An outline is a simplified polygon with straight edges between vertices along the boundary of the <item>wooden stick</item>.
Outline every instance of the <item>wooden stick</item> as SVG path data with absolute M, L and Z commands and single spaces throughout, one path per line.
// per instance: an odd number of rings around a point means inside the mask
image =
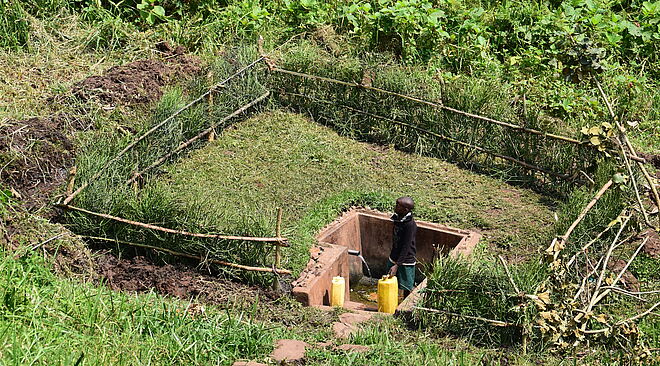
M 648 302 L 648 300 L 644 299 L 639 296 L 634 294 L 634 293 L 618 287 L 612 286 L 604 286 L 600 289 L 606 290 L 610 290 L 614 292 L 617 292 L 635 299 L 642 302 Z
M 502 321 L 489 319 L 481 317 L 466 315 L 435 309 L 428 308 L 416 306 L 413 306 L 413 309 L 421 310 L 423 311 L 444 314 L 461 317 L 469 319 L 477 320 L 487 322 L 492 325 L 501 327 L 520 326 L 515 324 Z
M 607 252 L 603 260 L 602 269 L 599 276 L 594 289 L 593 294 L 589 303 L 584 311 L 588 314 L 596 304 L 599 299 L 598 295 L 599 295 L 600 288 L 603 282 L 604 277 L 607 270 L 607 265 L 618 240 L 620 236 L 630 219 L 628 216 L 625 221 L 621 225 L 621 226 Z M 584 331 L 586 327 L 586 323 L 583 323 L 582 330 Z
M 518 287 L 514 281 L 513 278 L 510 273 L 506 263 L 504 259 L 500 254 L 498 257 L 501 262 L 503 265 L 507 275 L 516 292 L 516 293 L 520 293 L 520 291 Z
M 275 255 L 274 259 L 273 268 L 277 268 L 281 266 L 281 250 L 279 246 L 275 246 Z M 281 228 L 282 212 L 282 208 L 278 208 L 276 226 L 276 236 L 281 238 Z M 278 292 L 281 291 L 281 284 L 279 280 L 276 275 L 273 284 L 273 289 Z
M 276 67 L 272 71 L 293 75 L 298 77 L 318 80 L 330 83 L 340 84 L 345 86 L 370 90 L 385 94 L 394 96 L 427 105 L 435 108 L 452 112 L 456 114 L 463 115 L 475 119 L 495 124 L 531 134 L 542 136 L 567 142 L 578 145 L 593 147 L 590 143 L 581 141 L 573 138 L 545 132 L 510 123 L 497 120 L 487 117 L 463 111 L 440 104 L 414 97 L 371 86 L 348 82 L 330 78 L 313 75 L 284 69 Z M 646 162 L 643 158 L 635 157 L 637 161 Z
M 653 227 L 650 221 L 642 200 L 634 174 L 631 165 L 628 160 L 628 156 L 621 142 L 621 138 L 617 138 L 623 160 L 628 172 L 631 181 L 634 189 L 635 194 L 640 210 L 642 213 L 645 221 L 649 227 Z
M 637 315 L 623 320 L 616 323 L 615 326 L 619 326 L 624 324 L 628 322 L 634 321 L 647 315 L 652 313 L 654 309 L 660 306 L 660 302 L 655 303 L 655 304 L 645 311 Z M 603 333 L 608 331 L 612 329 L 610 328 L 612 327 L 607 328 L 584 331 L 584 333 L 589 334 L 594 334 Z
M 267 92 L 236 110 L 213 125 L 190 139 L 182 143 L 176 148 L 158 159 L 150 165 L 137 173 L 137 176 L 141 176 L 146 172 L 160 165 L 172 156 L 189 146 L 201 138 L 213 132 L 217 126 L 239 115 L 249 108 L 262 101 L 270 95 L 270 92 Z M 126 184 L 129 184 L 135 180 L 135 176 L 126 181 Z
M 433 132 L 405 122 L 375 114 L 350 107 L 345 105 L 327 101 L 298 93 L 282 92 L 282 93 L 311 99 L 321 103 L 332 104 L 336 104 L 346 109 L 375 118 L 387 121 L 392 123 L 411 128 L 429 135 L 463 146 L 471 148 L 480 152 L 494 156 L 498 158 L 512 162 L 522 166 L 528 169 L 537 171 L 563 179 L 569 179 L 571 175 L 557 173 L 522 161 L 511 157 L 499 154 L 478 146 L 474 145 L 449 137 Z
M 637 315 L 621 321 L 617 322 L 616 325 L 621 325 L 628 322 L 636 320 L 645 316 L 653 312 L 653 311 L 656 307 L 660 306 L 660 302 L 657 302 L 652 306 L 644 312 Z
M 630 158 L 636 161 L 645 178 L 650 186 L 656 202 L 656 206 L 660 208 L 660 195 L 654 184 L 653 180 L 644 166 L 639 160 L 634 159 L 638 157 L 634 148 L 627 137 L 625 130 L 616 116 L 612 106 L 598 79 L 594 78 L 596 84 L 602 98 L 606 105 L 611 117 L 614 122 L 631 154 Z M 621 146 L 621 148 L 625 157 L 625 152 Z M 635 179 L 634 178 L 631 174 L 631 179 Z M 644 211 L 644 207 L 640 208 Z
M 587 282 L 592 275 L 596 272 L 602 262 L 603 258 L 602 256 L 597 263 L 591 271 L 583 277 L 580 288 L 578 290 L 574 296 L 573 301 L 576 301 L 580 295 L 585 289 L 588 291 L 587 286 Z M 589 294 L 586 295 L 590 298 Z
M 236 72 L 218 84 L 212 87 L 197 98 L 179 109 L 162 121 L 154 126 L 123 149 L 113 158 L 107 162 L 86 182 L 70 195 L 62 202 L 64 205 L 68 205 L 72 200 L 93 182 L 98 179 L 109 166 L 119 160 L 123 155 L 134 147 L 140 142 L 171 120 L 192 106 L 205 99 L 206 97 L 217 89 L 224 86 L 227 82 L 240 75 L 261 61 L 264 57 L 260 57 Z
M 71 195 L 73 191 L 73 189 L 75 185 L 75 177 L 77 173 L 77 167 L 73 166 L 69 171 L 70 176 L 66 191 L 67 196 Z
M 628 291 L 617 287 L 609 286 L 604 286 L 601 288 L 606 289 L 610 289 L 629 293 L 635 295 L 639 295 L 656 294 L 660 293 L 660 290 L 642 291 Z
M 46 244 L 63 236 L 64 234 L 65 233 L 60 233 L 42 242 L 37 244 L 30 248 L 30 250 L 34 251 L 35 250 Z
M 82 236 L 85 238 L 107 241 L 144 248 L 165 252 L 172 255 L 199 260 L 201 262 L 205 261 L 212 263 L 231 267 L 249 271 L 264 272 L 271 272 L 275 271 L 279 274 L 291 274 L 291 271 L 284 269 L 275 269 L 263 267 L 256 267 L 237 264 L 214 259 L 207 259 L 203 257 L 175 251 L 170 249 L 164 248 L 143 244 L 134 243 L 120 240 L 100 237 L 88 236 Z
M 612 283 L 609 286 L 614 287 L 622 277 L 632 262 L 636 257 L 642 248 L 646 243 L 650 237 L 647 236 L 638 247 L 637 249 L 630 258 L 624 267 L 619 273 Z M 611 289 L 605 289 L 602 293 L 598 295 L 595 301 L 597 303 L 609 293 Z
M 279 238 L 281 237 L 281 227 L 282 215 L 283 211 L 282 208 L 278 208 L 277 218 L 276 231 L 276 237 Z M 281 250 L 279 246 L 278 245 L 275 249 L 275 268 L 280 267 L 281 259 Z
M 237 240 L 267 243 L 272 243 L 272 245 L 287 247 L 289 246 L 286 238 L 264 237 L 251 237 L 227 235 L 194 233 L 183 231 L 166 228 L 150 224 L 143 223 L 122 218 L 106 214 L 99 213 L 73 206 L 61 204 L 57 206 L 70 210 L 82 212 L 91 215 L 127 224 L 163 232 L 180 235 L 201 238 L 206 238 L 232 240 Z
M 580 253 L 583 253 L 592 245 L 606 233 L 610 230 L 612 226 L 607 226 L 604 230 L 600 232 L 597 236 L 585 245 L 577 252 L 571 257 L 567 263 L 567 267 L 570 267 Z M 625 208 L 619 215 L 618 217 L 620 217 L 624 214 L 625 210 Z
M 582 211 L 578 217 L 571 225 L 564 235 L 561 237 L 559 239 L 565 242 L 573 231 L 586 215 L 588 212 L 596 203 L 613 183 L 614 182 L 610 179 L 597 193 L 594 197 Z

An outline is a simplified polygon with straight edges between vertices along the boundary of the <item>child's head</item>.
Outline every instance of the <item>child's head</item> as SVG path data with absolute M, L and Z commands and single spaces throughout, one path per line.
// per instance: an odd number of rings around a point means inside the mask
M 412 198 L 408 196 L 404 196 L 399 198 L 396 200 L 395 210 L 394 210 L 396 214 L 401 216 L 405 215 L 414 209 L 414 202 Z

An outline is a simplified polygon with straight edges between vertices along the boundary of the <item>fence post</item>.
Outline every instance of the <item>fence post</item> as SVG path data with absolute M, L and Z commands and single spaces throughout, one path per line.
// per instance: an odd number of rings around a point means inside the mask
M 280 268 L 281 263 L 281 248 L 279 244 L 275 246 L 274 269 Z M 278 208 L 276 226 L 276 238 L 281 239 L 281 228 L 282 212 L 282 208 Z M 274 291 L 281 291 L 281 285 L 277 273 L 275 273 L 275 280 L 273 284 Z

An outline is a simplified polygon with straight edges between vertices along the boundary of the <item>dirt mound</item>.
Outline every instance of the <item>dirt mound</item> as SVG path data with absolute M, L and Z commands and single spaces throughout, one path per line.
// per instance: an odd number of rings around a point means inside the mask
M 68 131 L 80 128 L 80 121 L 63 114 L 48 118 L 33 118 L 21 121 L 14 121 L 0 127 L 0 163 L 3 168 L 0 172 L 0 178 L 3 184 L 8 185 L 19 193 L 26 203 L 26 207 L 31 208 L 39 207 L 47 202 L 52 191 L 66 179 L 68 174 L 68 167 L 72 166 L 75 155 L 73 144 L 63 131 Z
M 660 169 L 660 155 L 658 154 L 653 154 L 641 153 L 640 151 L 639 156 L 645 159 L 646 160 L 655 167 L 655 168 Z
M 155 46 L 165 56 L 163 60 L 151 59 L 135 61 L 124 65 L 112 67 L 102 75 L 89 77 L 73 86 L 72 93 L 82 100 L 96 99 L 102 103 L 111 105 L 122 104 L 134 105 L 156 101 L 163 95 L 162 87 L 176 80 L 188 78 L 199 73 L 201 69 L 201 60 L 197 57 L 184 54 L 186 50 L 182 47 L 173 48 L 164 41 Z
M 650 257 L 660 259 L 660 237 L 656 231 L 648 229 L 640 235 L 643 238 L 648 237 L 648 240 L 642 249 L 642 252 L 650 256 Z
M 632 291 L 640 291 L 640 285 L 638 280 L 633 274 L 626 270 L 620 280 L 624 287 Z M 626 261 L 619 259 L 614 259 L 608 263 L 608 268 L 614 273 L 618 275 L 626 266 Z
M 250 304 L 258 300 L 262 301 L 272 296 L 264 290 L 258 287 L 220 279 L 216 276 L 206 275 L 184 264 L 167 264 L 162 266 L 156 265 L 143 256 L 138 256 L 131 259 L 120 259 L 110 254 L 104 254 L 96 258 L 96 270 L 108 286 L 114 290 L 119 290 L 131 292 L 144 292 L 153 289 L 164 295 L 169 295 L 183 299 L 189 299 L 193 297 L 198 297 L 206 303 L 219 304 L 226 304 L 228 300 L 239 299 Z

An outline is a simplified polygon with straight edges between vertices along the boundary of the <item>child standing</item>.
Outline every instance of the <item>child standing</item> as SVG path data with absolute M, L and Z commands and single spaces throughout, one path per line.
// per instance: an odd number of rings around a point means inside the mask
M 396 199 L 395 212 L 391 218 L 394 224 L 393 235 L 393 243 L 388 263 L 388 271 L 390 276 L 396 275 L 399 288 L 403 290 L 404 297 L 409 295 L 414 286 L 416 258 L 416 238 L 417 226 L 412 215 L 412 211 L 414 207 L 414 202 L 412 198 L 407 196 Z

